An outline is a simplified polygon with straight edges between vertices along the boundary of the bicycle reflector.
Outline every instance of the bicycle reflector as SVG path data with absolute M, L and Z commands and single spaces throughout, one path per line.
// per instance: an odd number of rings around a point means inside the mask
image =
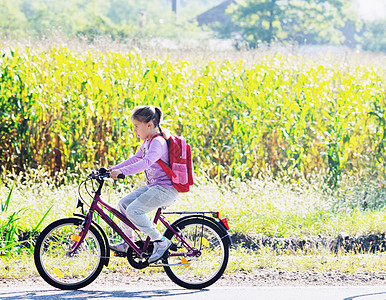
M 183 257 L 181 260 L 181 262 L 184 266 L 185 268 L 189 268 L 190 266 L 190 265 L 186 258 Z
M 228 223 L 227 218 L 224 218 L 220 219 L 220 220 L 227 230 L 229 230 L 230 229 Z
M 205 247 L 209 247 L 210 243 L 209 242 L 205 237 L 201 237 L 200 240 L 201 244 L 205 246 Z
M 65 277 L 64 276 L 63 272 L 59 269 L 55 267 L 53 269 L 54 274 L 59 277 L 61 278 Z
M 80 236 L 74 234 L 69 237 L 74 241 L 79 242 L 81 238 Z

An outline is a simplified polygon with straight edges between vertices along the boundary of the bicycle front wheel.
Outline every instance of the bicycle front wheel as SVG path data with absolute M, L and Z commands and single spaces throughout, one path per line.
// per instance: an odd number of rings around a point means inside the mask
M 36 242 L 34 254 L 34 259 L 37 270 L 43 279 L 52 286 L 65 290 L 73 290 L 81 288 L 91 283 L 100 273 L 103 267 L 105 254 L 106 249 L 101 235 L 96 228 L 91 225 L 84 240 L 75 253 L 71 256 L 68 254 L 75 243 L 79 240 L 82 233 L 82 226 L 83 220 L 75 218 L 68 218 L 59 220 L 52 223 L 43 230 Z
M 197 257 L 188 256 L 187 249 L 176 239 L 174 234 L 169 229 L 165 234 L 166 237 L 172 240 L 172 242 L 178 245 L 176 252 L 172 252 L 170 257 L 166 261 L 169 266 L 164 266 L 164 270 L 171 280 L 180 286 L 191 289 L 201 289 L 211 285 L 219 279 L 225 271 L 229 257 L 229 245 L 222 239 L 223 233 L 216 225 L 202 218 L 191 218 L 174 225 L 179 229 L 179 233 L 186 241 L 190 246 L 200 251 L 201 255 Z

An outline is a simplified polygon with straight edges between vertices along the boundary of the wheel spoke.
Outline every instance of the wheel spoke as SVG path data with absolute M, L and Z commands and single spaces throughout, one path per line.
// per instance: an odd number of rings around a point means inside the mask
M 70 255 L 70 251 L 73 247 L 80 239 L 79 220 L 75 219 L 64 219 L 55 222 L 48 226 L 42 233 L 38 239 L 35 249 L 34 259 L 40 275 L 51 285 L 64 289 L 76 289 L 85 286 L 94 280 L 98 275 L 102 269 L 105 256 L 105 248 L 101 236 L 95 228 L 91 227 L 83 241 L 74 253 Z
M 166 272 L 172 280 L 183 287 L 192 288 L 202 288 L 208 286 L 218 280 L 225 270 L 228 259 L 229 253 L 228 247 L 221 238 L 221 232 L 216 226 L 205 220 L 199 219 L 187 220 L 179 226 L 180 234 L 189 244 L 200 251 L 200 255 L 196 257 L 184 256 L 173 256 L 173 252 L 168 259 L 168 266 L 164 267 Z M 177 253 L 186 253 L 186 249 L 180 246 Z M 173 235 L 172 242 L 179 243 Z

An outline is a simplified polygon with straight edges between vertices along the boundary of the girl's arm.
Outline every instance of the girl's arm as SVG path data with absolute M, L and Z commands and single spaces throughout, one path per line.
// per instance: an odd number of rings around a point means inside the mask
M 115 170 L 120 169 L 125 166 L 133 164 L 141 160 L 142 158 L 142 149 L 144 145 L 144 143 L 143 143 L 135 154 L 125 161 L 117 165 L 110 168 L 110 170 Z
M 160 159 L 163 153 L 162 148 L 163 150 L 163 143 L 166 143 L 166 140 L 162 138 L 162 140 L 156 138 L 151 142 L 150 147 L 146 153 L 145 157 L 131 164 L 120 167 L 120 169 L 124 175 L 132 175 L 138 173 L 147 169 L 148 168 L 158 160 Z

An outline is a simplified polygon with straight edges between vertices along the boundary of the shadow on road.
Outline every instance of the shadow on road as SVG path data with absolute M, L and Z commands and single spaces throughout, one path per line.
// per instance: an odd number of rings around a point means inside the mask
M 384 295 L 386 300 L 386 292 L 380 292 L 378 293 L 373 293 L 358 295 L 342 299 L 345 300 L 361 300 L 361 298 L 371 299 L 373 298 L 369 298 L 375 296 L 380 296 Z
M 110 291 L 92 291 L 78 290 L 74 291 L 52 290 L 28 291 L 22 291 L 0 292 L 0 299 L 15 300 L 28 299 L 43 300 L 54 300 L 65 299 L 67 300 L 72 298 L 77 300 L 88 299 L 92 298 L 97 299 L 102 298 L 107 299 L 112 298 L 116 299 L 123 298 L 147 298 L 145 299 L 154 298 L 177 296 L 176 297 L 185 295 L 202 294 L 209 290 L 197 290 L 175 289 L 159 289 L 157 290 L 131 291 L 120 290 Z

